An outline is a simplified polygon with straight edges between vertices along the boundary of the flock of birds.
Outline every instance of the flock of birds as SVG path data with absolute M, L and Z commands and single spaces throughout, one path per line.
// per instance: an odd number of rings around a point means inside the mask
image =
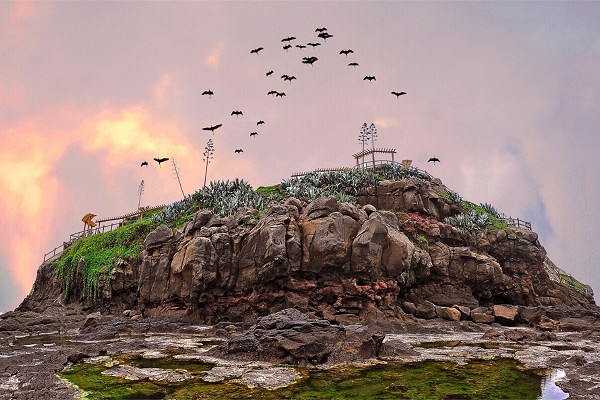
M 305 44 L 294 44 L 297 49 L 304 49 L 308 47 L 315 48 L 325 43 L 328 39 L 333 37 L 325 27 L 315 29 L 317 37 L 324 42 L 309 42 Z M 281 43 L 285 43 L 282 48 L 286 52 L 293 47 L 292 43 L 298 40 L 293 36 L 289 36 L 281 39 Z M 312 66 L 320 59 L 314 55 L 307 57 L 302 57 L 302 63 Z M 211 125 L 202 128 L 203 131 L 209 131 L 214 135 L 215 131 L 222 127 L 223 123 Z M 270 90 L 267 95 L 281 98 L 286 97 L 286 93 L 282 91 Z M 285 82 L 291 83 L 298 78 L 292 75 L 284 74 L 280 78 Z M 339 55 L 344 55 L 347 59 L 350 54 L 354 54 L 353 49 L 347 48 L 339 51 Z M 250 55 L 255 54 L 258 56 L 265 48 L 263 47 L 256 47 L 250 51 Z M 201 95 L 211 98 L 216 94 L 210 89 L 202 91 Z M 397 99 L 407 94 L 405 91 L 391 91 L 392 96 L 393 94 Z M 366 75 L 362 80 L 371 82 L 376 81 L 375 75 Z M 244 115 L 242 111 L 238 110 L 232 110 L 231 116 L 239 117 Z M 168 161 L 170 158 L 154 158 L 160 167 L 162 162 Z M 359 66 L 359 62 L 353 61 L 346 64 L 350 67 L 355 68 Z M 274 70 L 270 69 L 265 74 L 268 79 L 275 74 Z M 435 163 L 441 161 L 436 157 L 432 157 L 427 161 Z M 239 148 L 233 150 L 235 154 L 243 153 L 243 149 Z M 258 126 L 265 124 L 265 121 L 261 119 L 255 124 Z M 257 131 L 250 132 L 250 137 L 254 137 L 258 135 Z M 145 160 L 140 166 L 149 166 Z

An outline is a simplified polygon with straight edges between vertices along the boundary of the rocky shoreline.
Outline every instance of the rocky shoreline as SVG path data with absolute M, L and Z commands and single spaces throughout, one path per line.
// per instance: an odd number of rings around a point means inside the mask
M 600 396 L 600 346 L 598 330 L 579 332 L 569 331 L 544 331 L 523 326 L 509 326 L 475 323 L 471 321 L 449 321 L 438 318 L 406 324 L 403 329 L 384 332 L 380 328 L 363 325 L 340 326 L 321 319 L 315 319 L 294 309 L 288 309 L 262 318 L 250 327 L 237 323 L 202 326 L 171 319 L 149 318 L 134 320 L 125 317 L 86 315 L 77 310 L 50 316 L 31 313 L 13 313 L 0 319 L 0 399 L 58 399 L 81 398 L 82 392 L 58 377 L 56 373 L 69 365 L 88 362 L 101 363 L 126 354 L 137 354 L 149 360 L 159 360 L 177 348 L 178 359 L 213 364 L 214 368 L 204 373 L 204 379 L 215 382 L 235 378 L 239 384 L 274 389 L 291 384 L 300 377 L 293 366 L 315 366 L 327 368 L 342 364 L 367 364 L 395 361 L 405 362 L 446 361 L 462 364 L 478 360 L 513 358 L 528 369 L 563 370 L 567 375 L 557 383 L 572 398 L 591 398 Z M 186 371 L 137 369 L 116 363 L 109 373 L 135 376 L 128 379 L 155 379 L 162 381 L 185 378 Z

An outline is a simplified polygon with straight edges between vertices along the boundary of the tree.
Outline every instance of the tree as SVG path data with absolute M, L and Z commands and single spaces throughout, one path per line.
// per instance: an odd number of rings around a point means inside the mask
M 208 165 L 213 157 L 214 149 L 214 147 L 212 139 L 209 139 L 205 148 L 205 150 L 203 154 L 204 155 L 205 169 L 205 176 L 203 186 L 204 189 L 206 187 L 206 183 L 207 175 Z

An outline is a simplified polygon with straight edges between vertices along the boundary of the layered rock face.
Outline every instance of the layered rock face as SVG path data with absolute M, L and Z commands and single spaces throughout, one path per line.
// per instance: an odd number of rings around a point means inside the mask
M 493 314 L 492 306 L 499 304 L 526 306 L 560 306 L 583 309 L 594 309 L 593 299 L 551 281 L 543 267 L 545 252 L 534 232 L 517 229 L 488 231 L 475 236 L 467 235 L 442 222 L 443 218 L 459 212 L 454 204 L 440 196 L 435 184 L 416 179 L 385 183 L 358 196 L 359 206 L 337 201 L 335 197 L 320 198 L 308 203 L 291 198 L 270 205 L 257 221 L 253 217 L 257 210 L 240 209 L 235 217 L 220 217 L 209 211 L 199 211 L 181 232 L 162 226 L 147 236 L 140 260 L 120 260 L 109 277 L 100 277 L 99 297 L 93 303 L 81 294 L 81 275 L 77 276 L 67 299 L 71 302 L 83 302 L 92 309 L 116 313 L 135 308 L 147 316 L 168 313 L 208 323 L 223 321 L 255 322 L 259 317 L 292 307 L 320 318 L 343 324 L 362 323 L 384 324 L 403 323 L 408 314 L 436 316 L 453 320 L 469 318 L 473 309 L 483 316 Z M 55 277 L 52 264 L 45 264 L 40 268 L 34 289 L 21 306 L 22 310 L 37 309 L 64 296 L 64 283 Z

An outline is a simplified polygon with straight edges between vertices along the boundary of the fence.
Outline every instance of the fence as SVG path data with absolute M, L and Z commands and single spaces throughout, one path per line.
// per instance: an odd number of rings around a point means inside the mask
M 60 254 L 75 242 L 84 237 L 112 231 L 122 226 L 124 221 L 127 219 L 137 217 L 143 218 L 143 214 L 152 211 L 164 208 L 165 204 L 158 206 L 153 206 L 142 208 L 136 211 L 117 217 L 103 219 L 96 221 L 97 226 L 93 227 L 74 233 L 69 236 L 69 240 L 58 246 L 44 255 L 44 262 L 53 258 Z M 109 222 L 111 221 L 120 221 L 105 225 L 102 224 L 105 222 Z
M 503 223 L 504 222 L 509 225 L 528 230 L 532 231 L 532 227 L 531 222 L 525 221 L 518 218 L 516 218 L 501 216 L 500 219 Z
M 403 167 L 401 163 L 395 161 L 385 160 L 378 160 L 372 161 L 366 161 L 365 162 L 353 167 L 326 168 L 319 168 L 312 171 L 304 172 L 298 172 L 291 175 L 291 177 L 301 177 L 313 173 L 336 172 L 341 172 L 348 171 L 356 169 L 372 169 L 382 165 L 397 165 Z M 419 170 L 419 172 L 425 172 L 420 170 Z

